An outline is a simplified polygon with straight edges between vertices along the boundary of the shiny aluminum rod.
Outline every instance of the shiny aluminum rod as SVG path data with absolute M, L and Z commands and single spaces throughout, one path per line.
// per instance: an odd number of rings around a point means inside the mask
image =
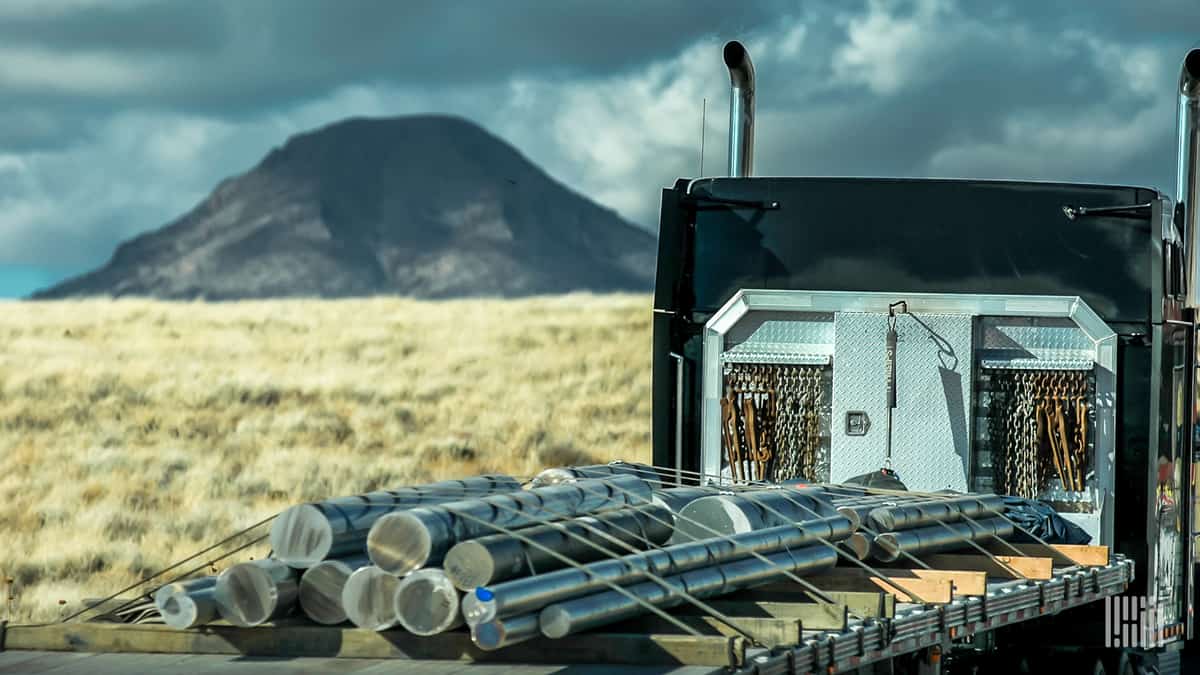
M 347 580 L 354 571 L 369 564 L 369 559 L 365 556 L 348 558 L 325 560 L 305 570 L 300 580 L 299 589 L 299 604 L 304 614 L 317 623 L 328 625 L 337 625 L 349 620 L 342 602 L 342 594 Z
M 959 549 L 969 546 L 968 541 L 985 542 L 992 539 L 1010 537 L 1013 532 L 1013 524 L 1002 518 L 986 518 L 978 521 L 941 524 L 895 532 L 882 533 L 875 538 L 872 554 L 877 559 L 883 562 L 895 562 L 904 553 L 915 555 Z
M 1002 514 L 1005 509 L 1003 497 L 998 495 L 973 495 L 908 503 L 892 506 L 883 506 L 870 510 L 869 522 L 876 529 L 882 532 L 902 530 L 931 525 L 941 522 L 953 522 L 962 520 L 964 516 L 970 518 L 987 517 Z
M 1191 48 L 1181 62 L 1179 82 L 1178 121 L 1177 208 L 1182 210 L 1181 226 L 1183 231 L 1186 271 L 1186 284 L 1185 305 L 1194 309 L 1200 307 L 1200 124 L 1200 48 Z
M 754 137 L 755 119 L 755 73 L 749 54 L 741 42 L 731 41 L 723 47 L 723 59 L 729 73 L 731 87 L 730 99 L 728 157 L 729 177 L 750 177 L 753 172 Z
M 424 568 L 411 573 L 401 580 L 393 597 L 394 611 L 401 625 L 408 631 L 421 636 L 430 636 L 461 626 L 463 622 L 460 612 L 460 594 L 443 570 L 435 568 Z
M 715 532 L 721 535 L 735 534 L 812 519 L 814 512 L 820 516 L 838 515 L 836 511 L 822 499 L 822 492 L 811 488 L 781 488 L 755 491 L 736 495 L 717 495 L 698 499 L 688 504 L 681 510 L 674 539 L 679 542 L 701 540 L 713 537 Z
M 651 499 L 653 503 L 669 510 L 673 518 L 688 504 L 703 497 L 712 496 L 719 493 L 719 489 L 712 487 L 687 486 L 664 489 L 655 491 Z
M 817 573 L 833 568 L 839 558 L 835 551 L 822 545 L 811 545 L 803 548 L 770 553 L 765 561 L 754 558 L 745 558 L 695 569 L 665 578 L 678 590 L 665 588 L 656 583 L 640 583 L 625 588 L 641 601 L 661 608 L 672 607 L 684 602 L 680 591 L 685 591 L 694 597 L 705 598 L 721 595 L 778 579 L 785 571 L 801 575 Z M 611 591 L 607 591 L 549 605 L 540 612 L 539 623 L 542 633 L 549 638 L 560 638 L 570 634 L 634 617 L 643 611 L 642 606 L 634 600 Z
M 667 486 L 662 485 L 661 475 L 655 467 L 643 464 L 619 461 L 606 464 L 590 465 L 571 467 L 561 467 L 546 469 L 536 475 L 531 482 L 531 487 L 543 487 L 565 483 L 587 478 L 600 479 L 620 475 L 632 475 L 647 481 L 653 489 L 660 489 Z
M 282 512 L 271 526 L 270 541 L 275 557 L 296 568 L 308 568 L 326 559 L 366 553 L 365 543 L 371 525 L 385 514 L 419 505 L 434 504 L 521 490 L 521 484 L 512 477 L 500 475 L 485 475 L 462 480 L 453 480 L 393 490 L 386 490 L 291 507 Z
M 367 537 L 367 549 L 372 562 L 391 574 L 402 575 L 422 567 L 440 564 L 451 547 L 458 542 L 494 533 L 498 530 L 488 524 L 496 524 L 510 529 L 541 524 L 551 518 L 578 516 L 649 502 L 653 490 L 646 481 L 631 475 L 616 475 L 606 479 L 587 479 L 514 493 L 449 503 L 432 507 L 420 507 L 387 514 L 375 522 Z
M 394 599 L 401 580 L 373 565 L 367 565 L 356 570 L 348 577 L 343 587 L 342 604 L 349 620 L 357 627 L 381 632 L 399 624 L 399 617 L 396 611 Z
M 576 562 L 588 562 L 608 557 L 606 551 L 592 544 L 591 540 L 601 532 L 612 539 L 601 540 L 606 546 L 615 540 L 640 549 L 657 546 L 666 542 L 673 533 L 671 512 L 661 506 L 651 505 L 614 511 L 521 529 L 520 533 L 528 542 L 506 534 L 494 534 L 457 543 L 447 553 L 443 562 L 443 570 L 456 588 L 467 591 L 486 585 L 522 576 L 546 572 L 564 567 L 565 563 L 544 550 L 549 549 Z
M 587 564 L 580 569 L 568 568 L 534 576 L 520 578 L 477 589 L 463 598 L 462 610 L 468 624 L 474 625 L 495 619 L 531 612 L 552 603 L 603 590 L 608 583 L 621 585 L 642 580 L 646 570 L 658 575 L 666 576 L 758 553 L 764 555 L 781 550 L 793 550 L 821 539 L 838 541 L 850 535 L 850 521 L 842 516 L 834 516 L 717 538 L 690 542 Z
M 154 594 L 155 605 L 167 626 L 178 629 L 188 629 L 209 623 L 218 617 L 219 613 L 214 595 L 217 578 L 213 575 L 190 580 L 167 584 L 159 588 Z
M 214 596 L 220 615 L 232 624 L 242 627 L 256 626 L 283 616 L 292 610 L 298 598 L 298 573 L 283 562 L 272 558 L 268 558 L 234 565 L 218 574 L 214 589 Z
M 533 613 L 501 619 L 495 619 L 470 626 L 472 640 L 477 647 L 488 651 L 493 651 L 537 637 L 541 634 L 538 613 Z
M 839 547 L 859 561 L 865 561 L 870 557 L 873 550 L 873 538 L 861 532 L 855 532 L 839 543 Z

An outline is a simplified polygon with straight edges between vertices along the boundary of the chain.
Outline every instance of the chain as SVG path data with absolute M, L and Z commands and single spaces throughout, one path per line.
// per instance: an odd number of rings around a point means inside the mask
M 1038 497 L 1056 477 L 1066 491 L 1080 491 L 1084 489 L 1088 455 L 1089 379 L 1087 371 L 1031 370 L 993 371 L 989 427 L 994 446 L 993 468 L 999 492 L 1030 498 Z
M 721 401 L 722 421 L 722 443 L 734 481 L 781 480 L 796 478 L 817 479 L 820 467 L 820 422 L 824 396 L 822 382 L 823 368 L 818 366 L 747 364 L 731 364 L 726 367 L 725 394 Z

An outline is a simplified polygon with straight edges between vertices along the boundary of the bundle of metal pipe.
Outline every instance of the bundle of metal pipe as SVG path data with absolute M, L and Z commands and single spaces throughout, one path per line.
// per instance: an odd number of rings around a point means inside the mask
M 275 557 L 296 568 L 308 568 L 326 559 L 365 553 L 365 542 L 370 526 L 385 514 L 414 506 L 456 501 L 468 498 L 520 490 L 521 484 L 512 477 L 500 475 L 484 475 L 463 480 L 450 480 L 424 485 L 339 498 L 291 507 L 276 517 L 270 532 L 270 541 Z
M 840 515 L 722 537 L 715 537 L 600 561 L 478 588 L 464 597 L 461 610 L 468 624 L 474 625 L 539 609 L 549 604 L 604 590 L 610 584 L 622 585 L 645 579 L 646 571 L 660 576 L 676 574 L 759 553 L 766 554 L 782 550 L 794 550 L 822 539 L 838 542 L 851 534 L 850 521 Z
M 220 615 L 229 622 L 242 627 L 256 626 L 287 614 L 295 605 L 298 594 L 298 572 L 277 559 L 268 558 L 234 565 L 221 572 L 217 577 L 214 588 L 214 598 Z
M 972 519 L 995 516 L 1003 513 L 1005 509 L 1003 497 L 997 495 L 953 496 L 945 499 L 931 499 L 875 508 L 869 512 L 869 523 L 879 531 L 905 530 L 943 522 L 955 522 L 966 517 Z
M 532 479 L 531 487 L 544 487 L 588 478 L 601 479 L 621 475 L 631 475 L 643 479 L 655 489 L 661 489 L 661 476 L 655 468 L 644 464 L 616 461 L 608 464 L 590 465 L 575 467 L 560 467 L 543 470 Z
M 577 562 L 588 562 L 608 557 L 611 550 L 627 551 L 616 542 L 635 548 L 643 549 L 660 545 L 668 540 L 673 532 L 671 512 L 661 506 L 651 505 L 580 517 L 560 522 L 520 529 L 517 536 L 500 533 L 456 543 L 446 555 L 443 564 L 444 572 L 456 588 L 467 590 L 520 576 L 546 572 L 563 567 L 566 563 L 546 549 Z
M 347 580 L 354 571 L 369 564 L 366 555 L 350 558 L 326 560 L 305 570 L 300 580 L 298 595 L 299 604 L 304 613 L 315 622 L 327 625 L 343 624 L 348 618 L 342 601 L 343 591 Z
M 828 570 L 836 564 L 839 555 L 830 548 L 819 544 L 803 548 L 772 553 L 761 558 L 749 557 L 693 570 L 665 577 L 666 585 L 655 582 L 645 582 L 626 587 L 627 595 L 612 590 L 550 605 L 540 611 L 539 622 L 541 632 L 548 637 L 559 638 L 569 634 L 630 618 L 641 613 L 645 605 L 663 608 L 684 604 L 686 594 L 699 599 L 720 595 L 777 579 L 787 572 L 800 575 L 817 573 Z
M 688 504 L 681 510 L 676 527 L 675 541 L 683 542 L 703 540 L 713 537 L 715 533 L 722 535 L 736 534 L 839 514 L 825 499 L 823 491 L 816 488 L 780 488 L 740 492 L 735 495 L 718 495 L 700 498 Z M 858 525 L 851 519 L 852 530 Z
M 460 594 L 442 569 L 427 568 L 413 572 L 402 579 L 393 597 L 394 611 L 403 627 L 414 634 L 424 636 L 434 635 L 459 626 L 463 623 L 460 611 Z
M 217 579 L 214 575 L 186 581 L 168 584 L 159 588 L 154 594 L 155 605 L 167 626 L 178 629 L 184 629 L 199 626 L 210 622 L 217 618 L 219 612 L 214 595 Z
M 886 532 L 875 537 L 872 555 L 883 562 L 893 562 L 901 557 L 903 552 L 913 555 L 958 549 L 968 546 L 967 541 L 983 542 L 996 538 L 1003 538 L 1011 536 L 1013 532 L 1013 524 L 1004 518 L 993 517 L 974 521 L 945 523 L 894 532 Z
M 419 507 L 387 514 L 375 522 L 367 536 L 367 550 L 373 563 L 389 573 L 402 575 L 422 567 L 438 565 L 455 543 L 497 532 L 497 526 L 510 529 L 540 524 L 549 519 L 584 515 L 622 507 L 648 505 L 653 491 L 647 482 L 634 476 L 616 475 L 604 480 L 588 479 L 520 492 L 449 503 L 432 507 Z
M 400 584 L 400 579 L 371 564 L 355 570 L 347 579 L 342 590 L 342 605 L 349 620 L 358 627 L 376 631 L 388 630 L 398 624 L 399 620 L 394 599 Z

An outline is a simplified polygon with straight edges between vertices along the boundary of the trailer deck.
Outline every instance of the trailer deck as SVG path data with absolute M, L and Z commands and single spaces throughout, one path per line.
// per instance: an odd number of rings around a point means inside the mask
M 291 619 L 252 629 L 219 624 L 177 631 L 162 625 L 86 622 L 7 627 L 2 633 L 0 673 L 8 666 L 23 673 L 36 664 L 50 672 L 105 672 L 98 667 L 143 670 L 136 654 L 175 655 L 176 661 L 160 655 L 146 661 L 145 668 L 194 668 L 215 672 L 303 672 L 310 667 L 319 671 L 368 672 L 377 665 L 404 660 L 409 672 L 458 673 L 470 663 L 484 667 L 472 671 L 521 675 L 548 672 L 589 672 L 588 667 L 636 667 L 636 672 L 695 674 L 727 669 L 761 673 L 843 672 L 900 655 L 914 653 L 982 632 L 1039 618 L 1121 594 L 1133 579 L 1134 562 L 1117 555 L 1101 564 L 1078 564 L 1058 548 L 1048 557 L 1012 557 L 1008 569 L 996 569 L 997 561 L 985 556 L 929 556 L 937 568 L 879 578 L 847 568 L 811 580 L 837 602 L 833 604 L 801 601 L 802 588 L 792 583 L 779 583 L 713 601 L 716 606 L 756 636 L 754 642 L 709 616 L 681 608 L 675 614 L 705 634 L 685 634 L 660 619 L 644 617 L 598 631 L 553 640 L 537 639 L 497 651 L 481 651 L 463 629 L 425 638 L 397 630 L 378 632 L 354 628 L 318 626 Z M 105 655 L 106 659 L 61 660 L 45 652 L 85 652 Z

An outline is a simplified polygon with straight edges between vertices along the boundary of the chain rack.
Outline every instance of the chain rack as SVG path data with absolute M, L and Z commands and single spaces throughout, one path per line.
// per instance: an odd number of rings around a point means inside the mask
M 821 447 L 821 414 L 825 404 L 824 377 L 827 366 L 809 365 L 734 363 L 725 366 L 725 388 L 721 403 L 721 432 L 723 452 L 734 481 L 785 480 L 799 478 L 818 480 L 825 473 L 824 466 L 827 462 Z
M 997 492 L 1028 498 L 1038 498 L 1057 480 L 1066 492 L 1080 492 L 1084 490 L 1091 465 L 1090 436 L 1093 385 L 1090 372 L 1081 370 L 1033 370 L 1013 369 L 990 371 L 991 384 L 990 399 L 987 410 L 992 449 L 992 468 Z

